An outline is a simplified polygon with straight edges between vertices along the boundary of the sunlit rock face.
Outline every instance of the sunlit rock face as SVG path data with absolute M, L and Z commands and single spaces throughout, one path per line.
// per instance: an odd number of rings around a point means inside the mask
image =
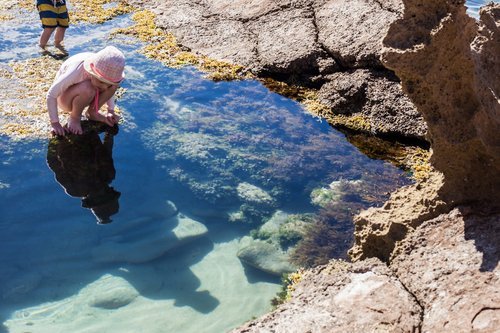
M 498 263 L 498 245 L 500 241 L 500 214 L 492 215 L 488 217 L 475 215 L 468 209 L 460 208 L 425 222 L 419 227 L 395 249 L 390 268 L 410 293 L 415 297 L 424 310 L 421 332 L 497 332 L 500 324 L 500 277 L 500 267 Z
M 406 1 L 404 17 L 392 25 L 385 40 L 386 50 L 383 56 L 384 64 L 393 69 L 401 79 L 405 90 L 426 120 L 433 151 L 432 164 L 445 175 L 444 184 L 440 194 L 445 201 L 454 205 L 469 204 L 479 206 L 486 211 L 500 211 L 500 201 L 498 197 L 500 186 L 500 31 L 500 4 L 491 4 L 482 9 L 479 23 L 467 15 L 464 1 Z
M 422 313 L 421 308 L 412 296 L 383 263 L 373 258 L 368 260 L 355 263 L 351 265 L 341 261 L 333 261 L 328 265 L 318 267 L 305 273 L 298 284 L 292 286 L 291 300 L 281 305 L 279 309 L 232 331 L 232 333 L 252 333 L 275 332 L 279 333 L 300 332 L 330 333 L 351 332 L 418 332 Z

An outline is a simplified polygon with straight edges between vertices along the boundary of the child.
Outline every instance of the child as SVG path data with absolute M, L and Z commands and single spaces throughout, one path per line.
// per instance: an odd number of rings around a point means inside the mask
M 54 81 L 47 94 L 47 106 L 53 132 L 58 135 L 63 135 L 68 131 L 74 134 L 82 134 L 82 128 L 80 122 L 83 110 L 88 107 L 86 114 L 87 118 L 93 120 L 105 123 L 111 127 L 118 123 L 119 118 L 114 112 L 114 95 L 119 85 L 124 78 L 123 72 L 125 63 L 125 59 L 123 53 L 115 47 L 109 46 L 96 53 L 86 52 L 74 55 L 65 61 L 57 73 Z M 67 124 L 64 129 L 59 122 L 58 107 L 64 111 L 69 112 L 70 116 Z M 98 110 L 107 102 L 107 114 L 103 115 Z
M 69 17 L 66 5 L 66 0 L 37 0 L 37 7 L 42 24 L 43 29 L 39 41 L 39 45 L 45 52 L 45 48 L 54 30 L 56 30 L 54 43 L 55 47 L 66 53 L 66 51 L 62 44 L 64 37 L 66 28 L 69 26 Z

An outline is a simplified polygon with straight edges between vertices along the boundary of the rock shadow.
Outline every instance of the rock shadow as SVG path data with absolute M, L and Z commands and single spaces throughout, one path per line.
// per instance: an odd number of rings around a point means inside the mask
M 466 240 L 473 240 L 477 251 L 482 253 L 483 257 L 480 269 L 481 272 L 494 271 L 498 264 L 500 259 L 500 214 L 491 215 L 489 216 L 465 215 L 464 209 L 461 209 L 464 214 L 464 232 Z
M 247 281 L 251 284 L 263 282 L 272 283 L 281 283 L 280 278 L 280 277 L 263 271 L 242 262 L 242 263 Z
M 188 243 L 170 251 L 163 256 L 143 265 L 129 265 L 125 271 L 121 270 L 112 274 L 124 278 L 144 297 L 155 300 L 161 300 L 170 299 L 174 300 L 174 305 L 179 307 L 188 306 L 197 311 L 204 314 L 208 314 L 218 307 L 220 301 L 206 290 L 197 290 L 201 284 L 200 279 L 191 271 L 190 267 L 204 258 L 206 254 L 210 253 L 214 247 L 213 242 L 207 237 L 201 237 L 194 242 Z

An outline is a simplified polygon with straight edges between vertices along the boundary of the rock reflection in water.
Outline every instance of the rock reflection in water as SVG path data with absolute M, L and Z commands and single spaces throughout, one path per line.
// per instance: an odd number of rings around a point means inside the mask
M 118 132 L 118 127 L 108 128 L 85 120 L 81 125 L 85 132 L 81 135 L 68 135 L 64 137 L 55 137 L 50 140 L 47 153 L 47 164 L 54 173 L 56 179 L 68 195 L 82 198 L 82 207 L 90 209 L 96 217 L 99 224 L 106 224 L 111 222 L 111 216 L 117 213 L 119 209 L 119 201 L 120 193 L 110 186 L 115 177 L 116 172 L 113 162 L 112 153 L 114 137 Z M 98 135 L 105 132 L 103 141 Z

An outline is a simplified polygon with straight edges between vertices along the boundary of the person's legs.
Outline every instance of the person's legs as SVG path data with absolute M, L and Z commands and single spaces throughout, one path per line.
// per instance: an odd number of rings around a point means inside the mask
M 49 28 L 45 27 L 42 32 L 40 36 L 39 42 L 39 46 L 42 48 L 45 48 L 55 28 Z
M 96 91 L 89 79 L 88 79 L 70 87 L 59 96 L 57 100 L 58 101 L 58 105 L 62 110 L 70 113 L 70 115 L 67 126 L 71 133 L 77 134 L 81 134 L 82 130 L 80 122 L 82 113 L 85 108 L 91 105 L 94 100 Z
M 54 40 L 54 45 L 57 47 L 62 47 L 62 42 L 64 39 L 66 28 L 64 27 L 60 27 L 60 26 L 56 28 Z
M 112 85 L 104 91 L 99 91 L 98 108 L 96 111 L 94 104 L 90 105 L 86 114 L 87 118 L 96 121 L 102 122 L 108 124 L 110 127 L 114 125 L 108 120 L 106 116 L 98 112 L 101 107 L 111 98 L 112 98 L 116 91 L 119 86 Z

